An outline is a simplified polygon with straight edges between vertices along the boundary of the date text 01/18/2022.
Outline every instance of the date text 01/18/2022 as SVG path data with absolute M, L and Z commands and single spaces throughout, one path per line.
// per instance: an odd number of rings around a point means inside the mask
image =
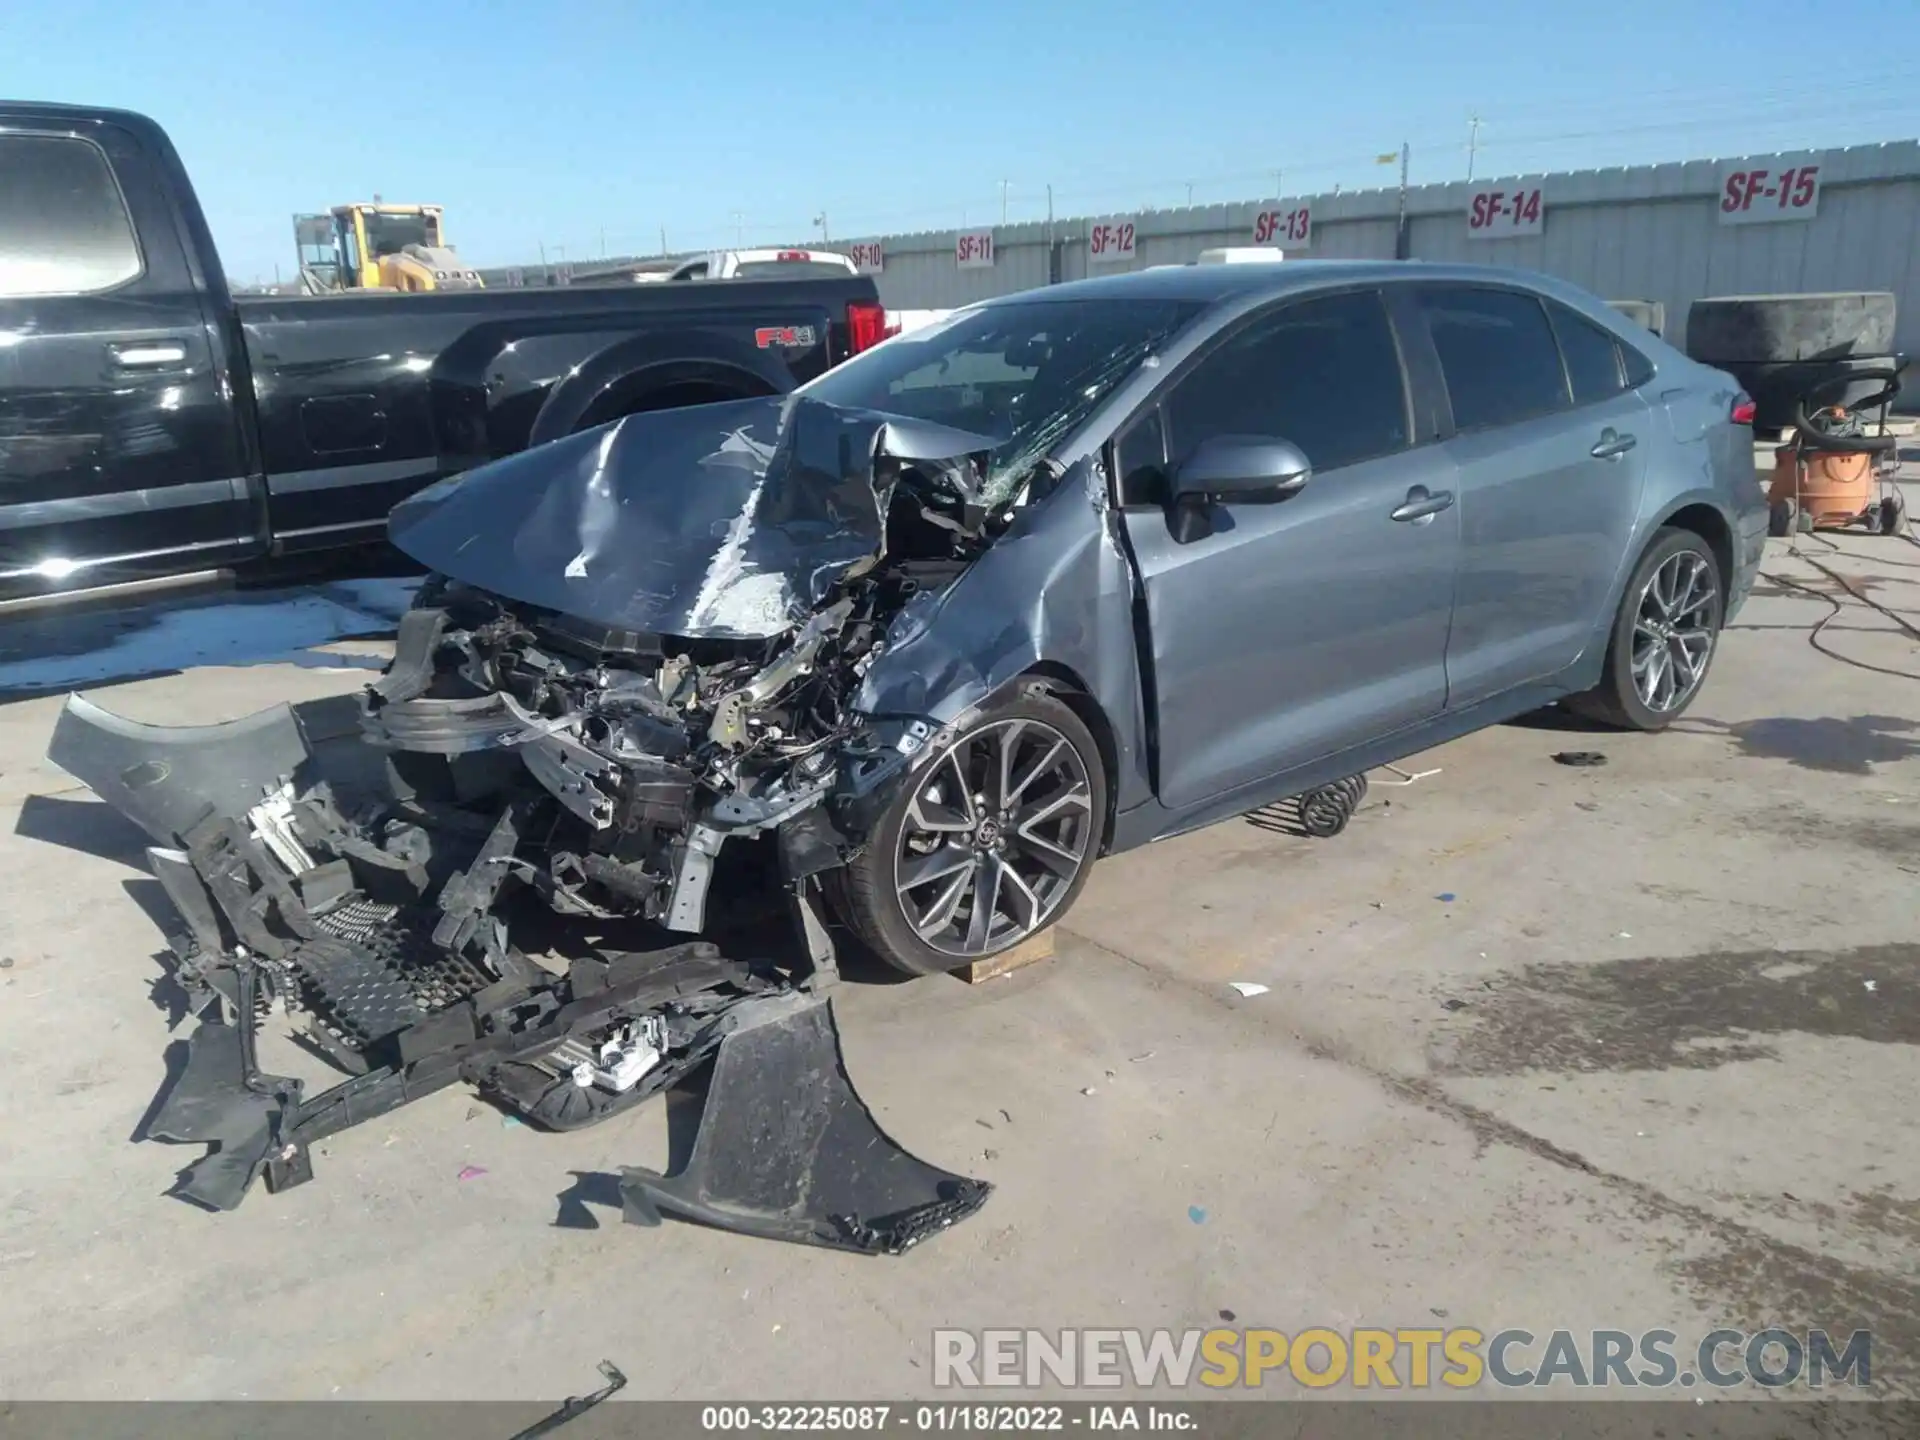
M 703 1406 L 700 1427 L 706 1431 L 884 1431 L 898 1428 L 924 1433 L 1094 1430 L 1137 1430 L 1191 1432 L 1198 1424 L 1186 1406 L 1109 1404 L 1068 1406 L 1046 1404 L 976 1404 L 866 1405 L 797 1404 Z

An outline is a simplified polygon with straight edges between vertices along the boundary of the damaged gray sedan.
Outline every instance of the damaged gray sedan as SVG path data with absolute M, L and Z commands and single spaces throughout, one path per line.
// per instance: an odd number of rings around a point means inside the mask
M 1363 791 L 1365 769 L 1565 696 L 1616 723 L 1660 729 L 1698 693 L 1720 624 L 1749 588 L 1765 526 L 1736 388 L 1566 286 L 1468 267 L 1293 265 L 1155 270 L 977 305 L 858 357 L 795 393 L 630 416 L 442 482 L 393 513 L 391 539 L 432 573 L 359 717 L 361 752 L 382 759 L 377 784 L 330 780 L 286 711 L 198 733 L 132 727 L 76 699 L 62 718 L 52 757 L 149 829 L 154 868 L 183 915 L 179 974 L 205 1010 L 193 1057 L 155 1132 L 220 1146 L 188 1182 L 208 1204 L 232 1204 L 256 1173 L 279 1185 L 303 1178 L 311 1140 L 458 1078 L 551 1128 L 601 1119 L 714 1061 L 705 1120 L 688 1169 L 672 1178 L 630 1170 L 621 1189 L 633 1219 L 669 1212 L 787 1239 L 893 1252 L 979 1208 L 988 1187 L 918 1161 L 880 1135 L 848 1083 L 826 1001 L 835 971 L 832 919 L 897 969 L 930 974 L 1005 950 L 1061 917 L 1098 857 L 1292 796 L 1308 833 L 1337 831 Z M 696 936 L 738 899 L 729 861 L 759 856 L 793 911 L 804 965 L 730 959 L 700 941 L 542 961 L 526 939 L 529 913 Z M 309 1101 L 252 1062 L 256 1014 L 276 1003 L 308 1015 L 315 1040 L 355 1077 Z

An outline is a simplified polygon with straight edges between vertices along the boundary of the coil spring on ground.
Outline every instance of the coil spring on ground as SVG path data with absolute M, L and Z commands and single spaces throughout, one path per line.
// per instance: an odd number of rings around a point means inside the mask
M 1297 798 L 1300 822 L 1308 834 L 1321 839 L 1340 834 L 1368 792 L 1367 776 L 1363 773 L 1344 778 L 1302 793 Z

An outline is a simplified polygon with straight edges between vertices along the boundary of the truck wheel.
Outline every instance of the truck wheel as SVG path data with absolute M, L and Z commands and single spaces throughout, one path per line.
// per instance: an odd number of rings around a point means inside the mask
M 1725 607 L 1718 564 L 1706 541 L 1689 531 L 1670 528 L 1660 531 L 1636 567 L 1623 594 L 1598 687 L 1568 700 L 1569 708 L 1592 719 L 1623 728 L 1650 732 L 1665 729 L 1689 707 L 1703 684 L 1714 653 Z
M 864 851 L 839 874 L 832 895 L 843 920 L 888 964 L 913 976 L 943 972 L 1009 949 L 1060 918 L 1078 897 L 1100 846 L 1107 782 L 1097 745 L 1084 723 L 1062 702 L 1037 689 L 1019 691 L 981 714 L 937 755 L 920 767 L 873 828 Z

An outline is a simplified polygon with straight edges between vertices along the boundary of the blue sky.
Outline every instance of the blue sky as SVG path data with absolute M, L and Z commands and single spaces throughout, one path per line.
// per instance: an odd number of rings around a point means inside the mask
M 446 204 L 451 237 L 475 264 L 657 249 L 663 225 L 672 248 L 799 239 L 824 209 L 833 238 L 997 221 L 1028 219 L 1044 216 L 1048 184 L 1061 215 L 1164 205 L 1269 195 L 1279 168 L 1289 195 L 1386 183 L 1392 172 L 1369 158 L 1410 142 L 1414 183 L 1463 176 L 1470 115 L 1482 117 L 1477 173 L 1492 174 L 1906 138 L 1920 132 L 1920 55 L 1909 43 L 1913 0 L 1835 0 L 1814 10 L 1787 0 L 1622 0 L 1562 7 L 1549 0 L 1348 0 L 1290 5 L 1269 0 L 1050 0 L 621 4 L 605 0 L 447 0 L 149 3 L 145 0 L 5 0 L 0 6 L 0 95 L 125 106 L 166 124 L 193 174 L 230 272 L 243 281 L 291 271 L 291 214 L 372 196 Z M 1809 38 L 1857 57 L 1851 68 L 1794 58 Z

